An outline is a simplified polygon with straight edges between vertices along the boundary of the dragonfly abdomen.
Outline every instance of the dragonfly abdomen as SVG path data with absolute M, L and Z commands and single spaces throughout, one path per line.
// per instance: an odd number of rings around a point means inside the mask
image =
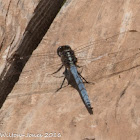
M 84 85 L 83 82 L 79 76 L 77 72 L 77 70 L 76 65 L 75 67 L 74 65 L 70 67 L 70 70 L 73 75 L 74 78 L 78 87 L 78 89 L 86 106 L 91 109 L 92 109 L 88 95 Z
M 77 59 L 75 55 L 73 50 L 69 47 L 71 46 L 66 45 L 64 46 L 60 46 L 57 51 L 57 53 L 61 58 L 62 63 L 63 65 L 61 66 L 65 66 L 65 71 L 64 73 L 65 77 L 63 81 L 65 80 L 65 78 L 69 77 L 70 74 L 69 75 L 65 75 L 67 74 L 67 70 L 68 70 L 71 72 L 73 79 L 74 77 L 75 83 L 76 85 L 74 86 L 77 86 L 79 92 L 82 99 L 84 103 L 88 109 L 92 109 L 89 98 L 88 99 L 88 95 L 82 80 L 79 75 L 77 71 L 76 65 L 77 61 Z M 60 88 L 61 90 L 61 88 L 63 84 L 63 82 L 61 86 Z M 69 80 L 71 78 L 67 79 Z M 69 82 L 70 84 L 70 81 L 68 81 Z

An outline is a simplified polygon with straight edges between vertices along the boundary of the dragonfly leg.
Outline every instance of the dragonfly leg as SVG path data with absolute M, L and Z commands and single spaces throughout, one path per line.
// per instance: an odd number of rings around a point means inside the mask
M 76 67 L 81 68 L 82 68 L 79 72 L 81 74 L 83 70 L 83 67 L 84 66 L 80 66 L 76 64 Z
M 80 66 L 76 64 L 76 67 L 81 68 L 83 66 Z
M 63 81 L 60 87 L 60 88 L 59 88 L 55 91 L 57 92 L 61 89 L 62 89 L 63 85 L 65 81 L 66 77 L 64 77 Z
M 49 75 L 52 75 L 58 72 L 62 69 L 63 65 L 61 65 L 58 70 L 54 72 L 51 74 Z
M 78 73 L 83 80 L 87 83 L 89 83 L 79 72 Z
M 81 74 L 83 70 L 83 66 L 79 73 Z
M 90 84 L 94 84 L 96 83 L 88 82 L 78 71 L 78 73 L 80 76 L 86 83 Z

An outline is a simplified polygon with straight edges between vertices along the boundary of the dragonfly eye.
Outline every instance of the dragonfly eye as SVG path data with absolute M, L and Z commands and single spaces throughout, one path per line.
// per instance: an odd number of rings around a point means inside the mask
M 71 50 L 70 46 L 69 45 L 65 45 L 63 46 L 59 46 L 57 50 L 58 57 L 59 56 L 61 56 L 61 53 L 66 50 Z
M 59 46 L 57 50 L 57 55 L 60 56 L 62 51 L 62 46 Z
M 65 49 L 71 49 L 69 45 L 65 45 Z

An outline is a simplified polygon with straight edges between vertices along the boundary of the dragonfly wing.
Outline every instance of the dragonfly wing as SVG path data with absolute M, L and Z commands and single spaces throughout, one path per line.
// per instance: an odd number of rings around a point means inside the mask
M 96 63 L 105 58 L 109 56 L 109 57 L 113 55 L 114 57 L 117 53 L 118 55 L 118 51 L 113 50 L 112 48 L 116 48 L 112 46 L 115 46 L 117 41 L 119 37 L 126 34 L 127 32 L 126 30 L 125 32 L 119 33 L 115 33 L 115 35 L 107 35 L 109 36 L 103 39 L 98 39 L 94 41 L 87 43 L 78 46 L 72 45 L 71 46 L 75 53 L 77 58 L 78 58 L 78 65 L 81 66 L 85 66 L 90 63 L 94 62 Z M 32 61 L 32 65 L 30 65 L 31 67 L 26 70 L 22 72 L 24 73 L 28 73 L 35 70 L 42 69 L 42 72 L 40 73 L 46 73 L 46 71 L 50 71 L 50 73 L 53 73 L 55 71 L 55 67 L 59 67 L 61 64 L 60 60 L 58 58 L 56 51 L 57 48 L 54 47 L 50 52 L 49 49 L 45 52 L 43 51 L 40 53 L 34 53 L 30 56 L 28 56 L 20 57 L 21 62 L 26 60 L 26 59 L 31 57 Z M 106 49 L 103 48 L 106 47 Z M 125 50 L 121 51 L 124 52 L 124 51 Z M 53 69 L 52 71 L 50 70 Z M 77 49 L 74 49 L 75 48 Z
M 83 71 L 90 82 L 95 82 L 103 78 L 125 70 L 130 69 L 129 65 L 128 65 L 131 61 L 129 62 L 130 59 L 139 58 L 139 54 L 136 55 L 137 51 L 138 53 L 139 48 L 132 48 L 134 47 L 128 49 L 116 50 L 117 47 L 114 47 L 116 44 L 119 37 L 124 35 L 128 32 L 122 32 L 124 33 L 117 34 L 111 37 L 107 37 L 106 39 L 101 39 L 93 41 L 95 42 L 85 44 L 82 46 L 81 44 L 81 47 L 72 45 L 74 46 L 71 46 L 78 49 L 73 49 L 77 57 L 80 64 L 84 66 Z M 39 86 L 44 87 L 43 85 L 49 84 L 48 85 L 48 87 L 52 86 L 52 90 L 53 88 L 57 89 L 56 85 L 60 86 L 63 80 L 61 77 L 61 80 L 54 78 L 56 77 L 51 78 L 45 75 L 53 73 L 61 64 L 61 62 L 58 57 L 56 51 L 57 48 L 53 48 L 55 49 L 50 52 L 34 53 L 29 60 L 29 63 L 26 64 L 26 69 L 23 69 L 22 74 L 21 81 L 19 84 L 24 87 L 25 86 L 30 87 L 30 84 L 33 88 L 37 88 Z M 92 76 L 88 76 L 88 74 L 87 70 L 93 67 L 91 66 L 94 65 L 94 71 L 92 72 Z M 127 58 L 123 58 L 121 61 L 119 55 L 125 56 L 128 56 L 128 52 L 132 55 Z M 58 82 L 55 85 L 50 82 L 50 83 L 47 82 L 52 80 L 51 79 Z M 20 58 L 22 62 L 23 61 L 29 57 L 31 56 L 24 56 L 26 57 Z M 38 74 L 37 75 L 36 77 L 32 76 L 35 75 L 34 72 Z M 94 77 L 94 79 L 90 79 L 90 77 Z M 33 89 L 31 88 L 27 88 L 28 90 Z M 63 74 L 63 70 L 62 73 L 60 71 L 59 73 Z M 101 49 L 105 47 L 107 48 L 105 49 Z M 130 53 L 133 52 L 133 55 Z M 86 73 L 84 72 L 86 69 Z M 106 63 L 103 62 L 108 62 Z M 43 77 L 42 79 L 40 78 Z

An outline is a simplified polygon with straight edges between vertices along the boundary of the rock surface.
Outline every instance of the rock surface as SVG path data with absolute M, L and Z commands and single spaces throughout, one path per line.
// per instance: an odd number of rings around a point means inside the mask
M 19 33 L 18 32 L 18 37 L 14 36 L 11 42 L 9 42 L 11 40 L 7 40 L 10 45 L 7 47 L 6 43 L 6 51 L 4 46 L 3 48 L 3 46 L 4 42 L 2 40 L 2 48 L 1 46 L 2 58 L 1 56 L 2 61 L 1 62 L 3 63 L 0 69 L 1 69 L 0 74 L 1 72 L 0 79 L 0 109 L 3 104 L 7 96 L 11 91 L 13 87 L 18 80 L 21 72 L 26 63 L 30 57 L 32 53 L 36 48 L 49 28 L 52 22 L 59 11 L 64 1 L 65 0 L 60 0 L 54 1 L 56 0 L 47 1 L 46 3 L 46 0 L 40 0 L 35 9 L 29 1 L 26 6 L 26 1 L 23 1 L 23 7 L 30 7 L 34 8 L 31 11 L 33 11 L 32 16 L 29 21 L 27 20 L 23 21 L 24 26 L 27 22 L 27 26 L 23 31 L 25 32 L 21 34 Z M 8 11 L 6 16 L 4 17 L 7 17 L 10 10 L 10 7 L 15 8 L 11 6 L 12 1 L 10 1 L 8 7 Z M 21 19 L 17 19 L 17 21 L 21 22 L 23 20 L 23 16 Z M 18 7 L 18 4 L 22 1 L 18 1 L 16 4 Z M 16 16 L 14 14 L 10 16 L 13 18 Z M 28 20 L 28 14 L 27 14 L 25 19 L 27 18 Z M 17 28 L 18 27 L 15 23 L 15 28 Z M 29 11 L 31 9 L 25 9 Z M 10 27 L 6 26 L 6 29 Z M 13 28 L 11 26 L 11 32 Z M 19 29 L 22 27 L 20 26 L 19 25 Z
M 139 0 L 128 0 L 124 1 L 112 0 L 105 1 L 97 0 L 81 0 L 80 2 L 77 0 L 67 0 L 55 19 L 50 28 L 26 65 L 17 84 L 9 95 L 0 111 L 0 132 L 3 133 L 32 134 L 44 134 L 46 137 L 37 138 L 33 137 L 21 137 L 20 139 L 31 139 L 43 140 L 47 139 L 47 135 L 47 134 L 54 133 L 62 137 L 52 138 L 48 138 L 49 139 L 76 140 L 140 140 L 140 92 L 140 39 L 139 41 L 140 35 L 140 19 L 139 14 L 140 4 Z M 57 46 L 65 44 L 70 45 L 75 51 L 79 60 L 79 65 L 83 65 L 83 69 L 82 74 L 86 79 L 95 83 L 95 85 L 85 85 L 92 104 L 94 113 L 91 116 L 86 109 L 77 91 L 71 87 L 65 87 L 57 93 L 54 93 L 55 89 L 61 85 L 62 78 L 56 78 L 61 75 L 64 71 L 59 72 L 56 77 L 48 75 L 53 72 L 62 64 L 56 54 Z M 11 138 L 2 138 L 6 140 Z M 23 32 L 26 25 L 24 25 Z

